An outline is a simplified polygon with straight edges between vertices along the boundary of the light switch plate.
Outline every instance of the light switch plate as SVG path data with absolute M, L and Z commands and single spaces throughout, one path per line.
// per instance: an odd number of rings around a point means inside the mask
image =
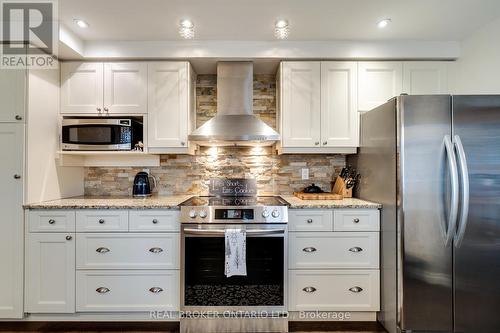
M 301 172 L 302 176 L 302 180 L 308 180 L 309 178 L 309 169 L 307 168 L 302 168 Z

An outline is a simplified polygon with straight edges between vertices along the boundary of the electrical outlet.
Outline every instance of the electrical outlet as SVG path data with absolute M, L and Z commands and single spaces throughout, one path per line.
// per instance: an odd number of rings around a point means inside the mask
M 302 180 L 308 180 L 309 178 L 309 169 L 307 168 L 302 168 L 301 172 L 302 178 Z

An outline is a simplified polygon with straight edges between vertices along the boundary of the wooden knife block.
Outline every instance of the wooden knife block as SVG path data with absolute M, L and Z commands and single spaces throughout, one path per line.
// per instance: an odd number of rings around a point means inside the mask
M 338 194 L 343 196 L 345 198 L 352 198 L 352 192 L 353 188 L 349 188 L 349 189 L 346 188 L 346 184 L 343 178 L 337 176 L 335 182 L 332 182 L 333 186 L 332 187 L 332 193 Z

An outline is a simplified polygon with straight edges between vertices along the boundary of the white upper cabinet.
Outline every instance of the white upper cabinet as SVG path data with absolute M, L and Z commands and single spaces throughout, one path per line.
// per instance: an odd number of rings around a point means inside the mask
M 26 70 L 19 70 L 5 69 L 0 71 L 0 122 L 24 122 L 25 104 L 26 82 Z
M 104 98 L 103 111 L 111 113 L 133 113 L 138 114 L 143 113 L 147 113 L 147 63 L 141 62 L 128 62 L 124 63 L 104 63 Z
M 321 62 L 321 145 L 324 147 L 354 147 L 358 146 L 359 136 L 359 116 L 357 106 L 357 62 Z
M 386 102 L 390 99 L 401 94 L 402 92 L 403 78 L 402 80 L 403 62 L 389 62 L 358 62 L 358 109 L 361 111 L 368 111 Z
M 321 110 L 320 103 L 321 67 L 320 62 L 283 62 L 281 66 L 281 125 L 282 147 L 319 147 L 321 140 Z
M 61 113 L 80 113 L 98 114 L 103 112 L 103 63 L 67 62 L 61 64 Z
M 153 62 L 148 64 L 148 146 L 150 152 L 174 151 L 175 148 L 186 149 L 188 145 L 187 137 L 190 130 L 190 114 L 194 105 L 191 101 L 193 93 L 192 88 L 192 83 L 194 79 L 194 74 L 191 70 L 188 62 Z
M 76 114 L 95 114 L 99 115 L 116 114 L 134 114 L 147 113 L 147 64 L 143 62 L 109 63 L 67 62 L 61 64 L 61 113 Z
M 429 61 L 428 62 L 422 61 L 414 61 L 412 62 L 404 62 L 403 67 L 404 70 L 403 75 L 403 92 L 412 95 L 439 94 L 444 94 L 449 93 L 447 81 L 447 62 Z

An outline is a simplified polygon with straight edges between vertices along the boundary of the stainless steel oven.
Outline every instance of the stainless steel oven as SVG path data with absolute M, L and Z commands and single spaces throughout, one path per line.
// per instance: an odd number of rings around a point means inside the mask
M 184 312 L 209 311 L 220 313 L 227 311 L 257 311 L 272 314 L 285 313 L 287 306 L 287 224 L 260 224 L 182 224 L 181 269 L 181 308 Z M 246 254 L 247 276 L 238 276 L 226 277 L 224 273 L 225 247 L 225 229 L 246 229 Z
M 132 150 L 136 143 L 143 140 L 143 128 L 142 123 L 137 120 L 130 118 L 71 118 L 62 120 L 62 150 Z

